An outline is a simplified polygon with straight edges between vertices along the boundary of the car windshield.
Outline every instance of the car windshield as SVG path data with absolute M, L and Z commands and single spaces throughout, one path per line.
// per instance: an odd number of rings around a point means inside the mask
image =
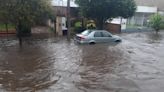
M 112 38 L 112 35 L 109 31 L 108 33 Z
M 81 33 L 81 34 L 86 36 L 90 34 L 92 31 L 91 30 L 87 30 Z

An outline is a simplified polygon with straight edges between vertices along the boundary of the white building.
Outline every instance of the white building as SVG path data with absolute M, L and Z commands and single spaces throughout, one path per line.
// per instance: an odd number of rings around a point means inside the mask
M 150 16 L 158 12 L 158 8 L 156 7 L 142 6 L 137 6 L 137 10 L 134 16 L 133 17 L 128 19 L 128 24 L 140 26 L 144 26 L 147 25 L 148 21 L 149 23 Z
M 137 5 L 137 10 L 135 14 L 132 18 L 128 19 L 127 23 L 133 25 L 142 26 L 146 26 L 149 21 L 151 15 L 155 14 L 156 13 L 160 13 L 158 14 L 164 15 L 164 0 L 135 0 Z

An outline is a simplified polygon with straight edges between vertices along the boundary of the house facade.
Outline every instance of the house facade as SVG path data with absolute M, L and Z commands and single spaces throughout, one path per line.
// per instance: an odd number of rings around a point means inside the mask
M 132 17 L 127 20 L 127 24 L 139 26 L 146 26 L 149 21 L 151 15 L 152 15 L 158 12 L 158 8 L 156 7 L 142 6 L 137 6 L 137 10 L 134 16 Z
M 127 20 L 127 24 L 131 25 L 142 26 L 146 26 L 149 21 L 151 15 L 155 14 L 156 13 L 160 13 L 158 14 L 164 15 L 164 8 L 163 3 L 164 5 L 164 0 L 135 0 L 137 5 L 137 10 L 134 16 L 130 18 Z
M 121 29 L 123 30 L 127 28 L 127 25 L 144 26 L 146 26 L 148 23 L 150 19 L 150 16 L 156 13 L 161 13 L 159 14 L 164 15 L 164 0 L 135 0 L 137 5 L 137 9 L 135 15 L 132 17 L 128 19 L 117 18 L 113 19 L 112 23 L 115 24 L 121 24 Z M 55 12 L 57 17 L 56 18 L 56 24 L 55 24 L 57 29 L 56 29 L 57 31 L 61 30 L 66 27 L 66 19 L 65 17 L 67 13 L 66 5 L 67 6 L 66 0 L 53 0 L 52 5 L 53 3 L 54 11 Z M 76 9 L 78 9 L 75 7 L 78 7 L 72 0 L 71 4 L 71 8 L 72 6 L 71 10 Z M 62 21 L 64 20 L 65 22 Z
M 61 35 L 59 36 L 65 35 L 65 31 L 67 30 L 67 25 L 66 21 L 67 23 L 67 17 L 66 19 L 67 15 L 67 4 L 66 0 L 52 0 L 53 11 L 55 15 L 55 21 L 50 21 L 49 19 L 48 24 L 48 25 L 52 27 L 53 29 L 54 27 L 56 31 L 55 31 L 57 35 Z M 70 9 L 71 14 L 70 12 L 71 15 L 69 16 L 73 17 L 77 16 L 77 12 L 78 13 L 76 6 L 77 7 L 75 3 L 71 1 L 70 6 L 71 6 Z
M 140 6 L 146 6 L 153 7 L 157 7 L 159 12 L 164 12 L 164 0 L 135 0 L 137 5 Z

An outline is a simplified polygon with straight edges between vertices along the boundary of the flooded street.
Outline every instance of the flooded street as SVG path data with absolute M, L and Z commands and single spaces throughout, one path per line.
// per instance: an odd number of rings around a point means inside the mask
M 85 45 L 76 45 L 73 41 L 67 42 L 65 38 L 57 38 L 45 36 L 24 39 L 23 45 L 20 49 L 17 39 L 14 37 L 9 37 L 8 39 L 4 37 L 0 37 L 0 92 L 163 92 L 164 88 L 164 32 L 161 32 L 158 36 L 154 33 L 148 32 L 143 33 L 124 33 L 119 35 L 123 38 L 123 43 L 113 44 L 107 44 Z

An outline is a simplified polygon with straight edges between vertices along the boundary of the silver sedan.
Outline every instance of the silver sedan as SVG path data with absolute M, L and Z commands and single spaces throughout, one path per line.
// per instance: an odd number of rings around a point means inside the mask
M 121 42 L 122 41 L 120 37 L 115 35 L 113 35 L 109 32 L 105 30 L 86 30 L 80 34 L 76 34 L 75 38 L 73 39 L 77 42 L 83 44 L 83 43 L 92 44 L 101 43 L 116 42 Z

